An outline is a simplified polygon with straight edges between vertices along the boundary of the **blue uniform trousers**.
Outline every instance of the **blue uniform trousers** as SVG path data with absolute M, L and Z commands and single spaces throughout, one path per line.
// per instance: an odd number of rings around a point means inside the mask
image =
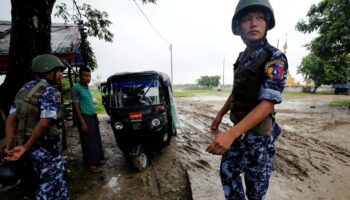
M 269 179 L 274 169 L 273 164 L 273 158 L 275 151 L 275 141 L 282 130 L 280 128 L 277 124 L 274 124 L 274 130 L 272 136 L 262 136 L 250 131 L 239 139 L 236 139 L 229 149 L 224 154 L 221 161 L 220 174 L 226 200 L 245 200 L 245 195 L 251 200 L 264 200 L 269 184 Z M 245 194 L 240 174 L 244 172 L 244 177 L 246 188 L 246 194 Z
M 39 180 L 39 187 L 36 196 L 36 200 L 68 200 L 68 189 L 65 180 L 63 179 L 64 171 L 64 161 L 62 157 L 62 146 L 59 144 L 57 144 L 58 153 L 55 155 L 51 153 L 46 149 L 42 147 L 34 147 L 30 153 L 30 157 L 31 157 L 34 170 L 38 176 Z

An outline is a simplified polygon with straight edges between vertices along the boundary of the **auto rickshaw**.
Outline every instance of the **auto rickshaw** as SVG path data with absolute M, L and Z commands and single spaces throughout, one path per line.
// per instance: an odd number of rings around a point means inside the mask
M 118 73 L 110 76 L 104 84 L 107 88 L 107 92 L 102 97 L 106 109 L 109 114 L 113 131 L 117 144 L 121 151 L 128 155 L 137 171 L 144 171 L 150 164 L 148 151 L 159 150 L 170 143 L 172 136 L 176 134 L 176 129 L 178 126 L 178 121 L 176 115 L 176 109 L 173 101 L 172 88 L 168 75 L 159 72 L 151 71 L 144 72 L 124 73 Z

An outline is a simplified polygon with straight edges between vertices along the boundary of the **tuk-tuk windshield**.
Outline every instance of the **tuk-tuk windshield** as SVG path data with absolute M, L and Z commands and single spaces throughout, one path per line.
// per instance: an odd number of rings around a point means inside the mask
M 111 89 L 112 87 L 111 96 L 111 106 L 117 108 L 121 108 L 138 106 L 143 105 L 153 105 L 163 103 L 164 99 L 162 94 L 162 89 L 158 80 L 154 79 L 150 79 L 146 80 L 120 80 L 112 82 Z

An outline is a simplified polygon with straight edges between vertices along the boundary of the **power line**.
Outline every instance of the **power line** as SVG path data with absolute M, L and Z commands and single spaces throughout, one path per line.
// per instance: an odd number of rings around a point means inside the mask
M 134 2 L 137 6 L 140 11 L 151 26 L 153 29 L 157 34 L 163 41 L 164 42 L 168 45 L 169 45 L 170 57 L 171 74 L 171 84 L 173 84 L 173 58 L 172 47 L 172 43 L 170 43 L 166 40 L 164 38 L 155 27 L 148 18 L 141 8 L 137 3 L 135 0 L 133 0 Z
M 166 41 L 163 37 L 157 30 L 145 14 L 141 8 L 137 3 L 135 0 L 133 0 L 134 2 L 137 6 L 140 11 L 151 26 L 153 29 L 164 42 L 168 45 L 170 44 L 170 43 Z
M 73 0 L 73 2 L 76 8 L 79 15 L 79 21 L 81 21 L 82 16 L 80 12 L 79 8 L 75 0 Z

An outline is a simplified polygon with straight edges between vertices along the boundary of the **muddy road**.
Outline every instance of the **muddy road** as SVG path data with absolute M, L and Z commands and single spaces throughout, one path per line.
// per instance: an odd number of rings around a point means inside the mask
M 107 199 L 182 200 L 224 200 L 219 175 L 220 156 L 214 156 L 205 152 L 205 148 L 211 141 L 213 137 L 208 130 L 211 121 L 226 100 L 226 96 L 196 96 L 196 97 L 176 98 L 182 128 L 169 146 L 157 153 L 153 153 L 151 167 L 144 172 L 136 173 L 130 163 L 116 145 L 107 114 L 99 116 L 104 149 L 108 160 L 101 174 L 92 174 L 87 172 L 81 160 L 81 153 L 78 135 L 75 128 L 68 124 L 68 149 L 65 154 L 68 165 L 67 178 L 69 185 L 71 199 L 87 200 Z M 350 99 L 348 96 L 319 95 L 315 96 L 292 98 L 285 98 L 283 103 L 276 106 L 277 121 L 284 130 L 277 141 L 277 152 L 274 160 L 275 170 L 271 179 L 267 199 L 284 199 L 288 200 L 311 199 L 327 199 L 346 200 L 350 199 L 350 122 L 350 112 L 347 107 L 329 107 L 328 103 L 333 100 L 340 99 Z M 22 195 L 18 189 L 14 189 L 5 194 L 0 194 L 0 199 L 15 199 Z M 225 116 L 221 125 L 220 130 L 226 130 L 232 126 L 228 116 Z
M 305 199 L 350 199 L 350 160 L 350 112 L 347 107 L 329 107 L 328 103 L 333 100 L 344 99 L 350 99 L 346 96 L 316 96 L 292 98 L 285 98 L 283 103 L 276 106 L 276 120 L 284 130 L 277 141 L 277 152 L 274 160 L 275 170 L 270 182 L 270 188 L 267 195 L 267 199 L 284 199 L 288 200 Z M 177 142 L 183 155 L 182 162 L 188 163 L 189 176 L 196 180 L 191 186 L 194 199 L 220 199 L 221 187 L 218 178 L 218 165 L 220 158 L 206 154 L 204 150 L 211 139 L 208 128 L 215 114 L 224 103 L 227 97 L 203 97 L 200 96 L 188 99 L 184 98 L 177 101 L 180 112 L 180 117 L 183 127 L 183 133 L 181 139 L 182 143 Z M 222 123 L 221 129 L 226 130 L 232 126 L 227 114 Z

